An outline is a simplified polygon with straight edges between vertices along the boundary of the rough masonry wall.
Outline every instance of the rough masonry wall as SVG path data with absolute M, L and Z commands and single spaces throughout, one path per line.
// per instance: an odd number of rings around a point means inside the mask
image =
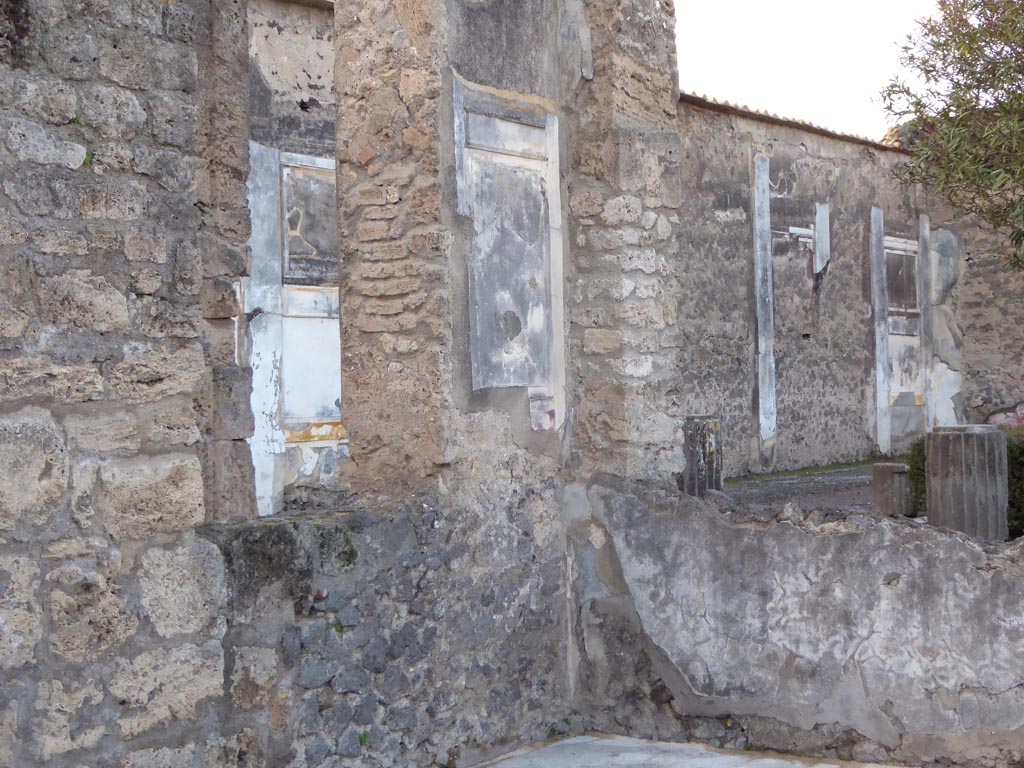
M 657 396 L 679 378 L 665 349 L 675 337 L 675 308 L 670 298 L 673 273 L 669 264 L 679 247 L 672 237 L 678 230 L 680 136 L 676 130 L 675 52 L 669 31 L 675 24 L 670 2 L 598 2 L 585 7 L 593 58 L 592 76 L 568 106 L 577 127 L 570 146 L 569 186 L 571 265 L 566 292 L 571 320 L 570 351 L 574 405 L 574 442 L 569 465 L 573 474 L 608 472 L 622 476 L 665 476 L 683 469 L 681 432 Z
M 582 128 L 574 137 L 570 204 L 574 223 L 569 294 L 573 303 L 572 358 L 578 361 L 576 422 L 580 466 L 629 477 L 670 478 L 684 470 L 681 429 L 687 415 L 721 418 L 726 475 L 866 458 L 874 447 L 873 387 L 874 341 L 872 334 L 868 221 L 873 204 L 887 211 L 887 234 L 916 236 L 916 215 L 907 194 L 889 174 L 901 155 L 790 128 L 673 103 L 668 55 L 657 42 L 664 34 L 661 17 L 628 4 L 628 10 L 599 4 L 590 9 L 595 76 L 573 104 Z M 769 157 L 771 227 L 777 239 L 774 256 L 776 392 L 758 392 L 752 200 L 754 154 Z M 816 222 L 816 202 L 831 206 L 831 261 L 823 273 L 815 276 L 813 252 L 788 235 L 790 226 L 809 230 Z M 758 397 L 771 397 L 778 411 L 777 437 L 769 447 L 759 441 Z
M 370 1 L 336 10 L 338 191 L 342 250 L 343 408 L 352 457 L 345 469 L 354 496 L 342 507 L 321 507 L 316 521 L 282 520 L 214 532 L 242 586 L 254 577 L 257 584 L 236 594 L 227 644 L 236 659 L 252 658 L 266 694 L 243 705 L 271 730 L 268 753 L 297 766 L 349 764 L 357 756 L 367 765 L 447 765 L 546 736 L 564 710 L 566 605 L 563 532 L 557 510 L 557 438 L 516 444 L 530 430 L 525 398 L 514 416 L 497 404 L 471 403 L 459 374 L 466 350 L 453 342 L 453 297 L 451 263 L 455 213 L 448 36 L 460 34 L 428 3 Z M 289 563 L 260 575 L 268 563 Z
M 1024 282 L 1024 272 L 1009 269 L 1006 264 L 1007 245 L 1003 240 L 972 221 L 953 221 L 949 228 L 962 239 L 964 257 L 960 284 L 956 293 L 957 328 L 963 339 L 964 405 L 972 421 L 988 421 L 1009 426 L 1024 426 L 1024 356 L 1019 351 L 1024 348 L 1024 313 L 1020 305 Z
M 262 749 L 267 766 L 456 766 L 545 737 L 568 712 L 562 693 L 564 637 L 559 620 L 552 621 L 551 605 L 559 603 L 564 576 L 561 567 L 538 569 L 532 558 L 556 547 L 559 537 L 544 521 L 545 498 L 532 494 L 507 513 L 515 524 L 501 525 L 490 519 L 493 508 L 478 510 L 414 502 L 394 507 L 349 508 L 342 514 L 213 527 L 203 534 L 218 543 L 227 564 L 229 601 L 226 652 L 229 661 L 230 715 L 237 728 L 255 727 L 267 737 Z
M 681 408 L 694 413 L 728 411 L 723 426 L 727 475 L 772 468 L 785 469 L 865 458 L 873 451 L 873 397 L 874 339 L 872 335 L 868 222 L 872 205 L 885 210 L 887 233 L 916 238 L 916 216 L 908 197 L 890 173 L 902 156 L 798 130 L 683 105 L 680 126 L 686 141 L 683 218 L 688 222 L 681 265 L 685 287 L 678 296 L 687 342 L 680 351 L 680 368 L 688 372 Z M 759 456 L 757 409 L 741 409 L 763 394 L 755 391 L 752 262 L 750 164 L 753 153 L 768 155 L 773 248 L 777 429 L 773 458 Z M 823 273 L 815 276 L 813 253 L 787 234 L 790 227 L 809 228 L 815 224 L 815 202 L 831 205 L 831 260 Z
M 229 395 L 246 387 L 246 372 L 235 364 L 237 325 L 230 281 L 245 270 L 245 90 L 231 80 L 244 64 L 245 16 L 238 5 L 189 2 L 78 3 L 41 1 L 4 3 L 5 22 L 15 13 L 18 45 L 4 49 L 0 63 L 0 261 L 3 270 L 0 381 L 0 607 L 0 763 L 7 765 L 183 765 L 194 758 L 209 766 L 237 765 L 251 734 L 239 729 L 222 740 L 211 701 L 222 694 L 225 587 L 223 563 L 215 547 L 196 538 L 192 529 L 208 520 L 248 515 L 252 490 L 246 484 L 247 401 Z
M 392 493 L 435 489 L 438 467 L 444 463 L 439 434 L 441 355 L 448 346 L 446 257 L 451 235 L 441 226 L 438 175 L 438 115 L 441 91 L 441 76 L 431 3 L 366 0 L 337 9 L 335 20 L 338 100 L 337 141 L 343 344 L 343 415 L 351 440 L 353 488 Z

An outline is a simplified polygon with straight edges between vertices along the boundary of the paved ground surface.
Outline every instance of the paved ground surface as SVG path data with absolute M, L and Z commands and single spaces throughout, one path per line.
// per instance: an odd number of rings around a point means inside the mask
M 868 506 L 872 505 L 872 464 L 859 464 L 833 469 L 748 477 L 726 481 L 724 492 L 738 502 L 745 504 L 783 504 L 788 501 L 796 501 L 806 510 L 837 507 Z
M 763 753 L 718 750 L 694 744 L 674 744 L 643 741 L 619 737 L 583 736 L 559 742 L 533 750 L 524 751 L 488 764 L 494 768 L 809 768 L 815 766 L 835 766 L 841 764 L 834 762 L 822 763 L 802 758 Z M 855 763 L 842 763 L 847 766 L 860 766 Z

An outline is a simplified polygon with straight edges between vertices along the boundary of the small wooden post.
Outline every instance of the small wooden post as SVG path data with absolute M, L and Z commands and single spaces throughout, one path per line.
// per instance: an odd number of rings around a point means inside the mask
M 927 517 L 930 524 L 957 530 L 987 541 L 1005 541 L 1008 537 L 1008 474 L 1006 437 L 997 427 L 986 425 L 940 428 L 926 436 Z
M 688 495 L 703 497 L 707 490 L 722 490 L 722 455 L 720 443 L 721 427 L 721 420 L 711 417 L 693 416 L 685 418 L 683 426 L 686 467 L 685 471 L 676 477 L 678 488 Z
M 910 501 L 909 466 L 901 463 L 878 463 L 873 466 L 873 491 L 875 507 L 879 511 L 888 516 L 911 516 Z

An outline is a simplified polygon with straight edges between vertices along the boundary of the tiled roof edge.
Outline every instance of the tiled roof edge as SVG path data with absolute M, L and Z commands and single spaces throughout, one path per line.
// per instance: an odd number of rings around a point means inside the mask
M 810 123 L 740 106 L 690 93 L 680 92 L 680 102 L 708 110 L 737 115 L 762 122 L 790 127 L 843 141 L 867 146 L 875 149 L 903 154 L 910 154 L 906 149 L 856 135 L 839 132 Z

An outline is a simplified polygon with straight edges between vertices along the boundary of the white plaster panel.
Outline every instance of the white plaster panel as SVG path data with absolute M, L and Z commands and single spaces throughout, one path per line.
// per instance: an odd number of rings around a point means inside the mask
M 283 416 L 286 421 L 335 421 L 340 419 L 341 377 L 341 345 L 338 319 L 329 317 L 299 317 L 285 316 L 282 320 L 283 360 L 282 373 L 283 395 Z
M 469 146 L 497 151 L 504 153 L 511 153 L 542 160 L 546 159 L 546 140 L 544 128 L 473 113 L 467 113 L 468 142 Z

